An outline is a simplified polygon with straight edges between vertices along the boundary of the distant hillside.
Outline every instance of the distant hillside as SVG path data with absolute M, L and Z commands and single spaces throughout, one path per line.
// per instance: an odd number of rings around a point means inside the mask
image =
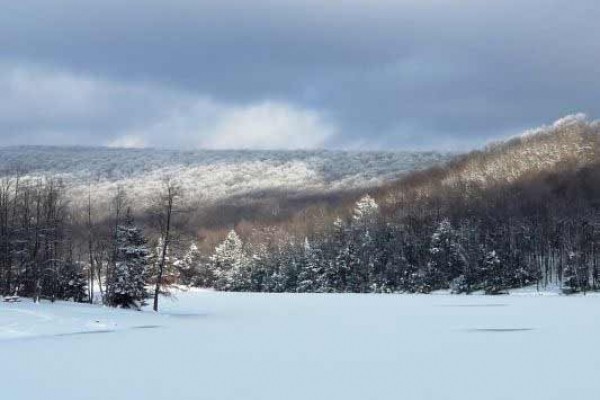
M 586 168 L 595 168 L 600 161 L 600 122 L 590 121 L 581 113 L 563 118 L 550 125 L 527 131 L 506 141 L 492 144 L 483 149 L 458 156 L 443 166 L 438 166 L 422 171 L 412 173 L 391 184 L 379 193 L 387 198 L 386 202 L 393 203 L 398 201 L 399 196 L 421 198 L 445 196 L 450 191 L 454 191 L 453 196 L 469 196 L 489 190 L 493 192 L 499 188 L 527 183 L 536 184 L 542 183 L 549 175 L 559 176 L 580 171 Z
M 510 140 L 491 145 L 485 150 L 472 153 L 462 159 L 448 176 L 449 180 L 457 178 L 470 181 L 491 183 L 498 180 L 514 181 L 526 174 L 543 171 L 552 171 L 562 168 L 566 164 L 570 164 L 574 167 L 586 165 L 599 160 L 600 152 L 600 125 L 596 122 L 589 122 L 584 115 L 580 114 L 563 118 L 550 125 L 528 131 L 521 135 Z
M 19 146 L 15 147 L 0 147 L 0 170 L 19 168 L 30 175 L 60 175 L 80 180 L 95 179 L 114 181 L 144 177 L 151 177 L 163 173 L 179 174 L 183 178 L 198 178 L 209 181 L 202 173 L 209 172 L 221 172 L 226 169 L 230 171 L 225 178 L 235 181 L 232 177 L 255 179 L 260 175 L 272 176 L 279 169 L 276 179 L 286 178 L 293 180 L 301 179 L 312 184 L 330 184 L 348 187 L 367 184 L 396 177 L 400 174 L 416 169 L 420 169 L 449 159 L 449 155 L 437 152 L 391 152 L 305 151 L 202 150 L 188 151 L 153 149 L 134 149 L 79 147 Z
M 282 199 L 329 196 L 339 193 L 370 188 L 389 182 L 408 172 L 422 169 L 447 161 L 451 155 L 434 152 L 354 152 L 332 151 L 214 151 L 208 150 L 186 151 L 151 149 L 121 149 L 107 148 L 22 146 L 0 148 L 0 169 L 7 175 L 14 176 L 17 171 L 23 178 L 36 178 L 48 176 L 61 177 L 67 187 L 72 203 L 86 201 L 90 187 L 96 201 L 105 202 L 115 193 L 117 186 L 125 188 L 137 209 L 142 210 L 161 186 L 164 177 L 175 178 L 183 189 L 185 203 L 198 208 L 234 206 L 220 213 L 229 222 L 233 222 L 255 211 L 247 210 L 249 203 L 273 204 L 272 198 Z
M 249 220 L 263 223 L 280 222 L 283 230 L 292 231 L 298 235 L 311 234 L 339 217 L 345 219 L 351 215 L 358 199 L 368 193 L 375 198 L 386 218 L 405 222 L 407 215 L 421 222 L 417 224 L 426 228 L 444 216 L 458 222 L 471 218 L 490 219 L 526 218 L 547 213 L 563 214 L 576 205 L 585 209 L 600 209 L 600 123 L 588 120 L 585 116 L 578 114 L 563 118 L 549 125 L 527 131 L 502 142 L 493 143 L 483 149 L 452 157 L 448 155 L 448 161 L 436 163 L 428 168 L 417 168 L 372 186 L 358 186 L 325 199 L 318 196 L 307 196 L 283 201 L 279 198 L 274 202 L 265 201 L 252 207 L 223 206 L 211 209 L 211 215 L 221 214 L 219 221 L 227 221 L 229 226 L 235 226 L 236 221 Z M 279 218 L 268 217 L 275 208 Z M 250 231 L 254 225 L 250 224 L 244 231 Z M 251 214 L 256 218 L 245 218 Z M 205 217 L 202 222 L 211 220 Z

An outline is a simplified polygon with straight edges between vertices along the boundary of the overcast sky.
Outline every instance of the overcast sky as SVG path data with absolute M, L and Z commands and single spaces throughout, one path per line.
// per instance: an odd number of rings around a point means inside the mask
M 476 147 L 576 112 L 583 112 L 594 118 L 600 117 L 600 0 L 214 0 L 21 0 L 3 2 L 0 14 L 0 140 L 3 145 L 32 144 L 61 144 L 198 148 L 275 148 L 422 149 L 458 150 Z

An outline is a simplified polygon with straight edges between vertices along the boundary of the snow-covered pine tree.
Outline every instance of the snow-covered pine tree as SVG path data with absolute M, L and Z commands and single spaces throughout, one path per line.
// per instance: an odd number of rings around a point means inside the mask
M 371 230 L 368 229 L 359 236 L 359 245 L 358 252 L 360 259 L 360 268 L 356 271 L 358 280 L 358 291 L 363 292 L 377 291 L 377 288 L 373 281 L 374 276 L 376 259 L 379 252 Z
M 431 238 L 430 251 L 430 261 L 426 273 L 426 279 L 433 290 L 434 289 L 445 288 L 449 286 L 450 282 L 464 273 L 465 268 L 467 261 L 462 246 L 459 241 L 459 237 L 448 219 L 444 219 L 438 225 Z
M 297 292 L 316 292 L 320 288 L 321 268 L 321 260 L 319 259 L 317 250 L 313 248 L 313 247 L 307 237 L 304 241 L 301 268 L 298 275 L 298 281 Z
M 274 264 L 271 269 L 271 273 L 269 279 L 269 291 L 276 293 L 283 293 L 286 289 L 286 279 L 285 272 L 278 260 L 273 260 Z
M 250 285 L 248 290 L 256 292 L 266 292 L 277 291 L 276 287 L 279 285 L 279 266 L 280 260 L 277 253 L 274 252 L 270 254 L 254 253 L 251 259 L 252 264 L 250 270 Z
M 284 287 L 284 291 L 289 292 L 295 292 L 298 284 L 299 264 L 299 260 L 298 249 L 290 243 L 286 243 L 278 252 L 276 256 L 279 263 L 281 272 L 285 280 Z
M 244 252 L 242 241 L 234 230 L 231 230 L 223 242 L 215 248 L 215 252 L 211 259 L 213 264 L 213 268 L 216 277 L 215 286 L 216 289 L 226 291 L 243 290 L 251 285 L 250 278 L 249 261 Z
M 202 262 L 201 259 L 201 254 L 195 242 L 192 242 L 183 257 L 175 263 L 175 267 L 177 268 L 180 279 L 180 283 L 187 285 L 204 286 L 204 282 L 206 278 L 205 274 L 201 267 Z
M 253 286 L 257 286 L 257 291 L 265 291 L 279 293 L 285 292 L 295 288 L 295 284 L 297 277 L 295 254 L 292 250 L 293 247 L 290 244 L 288 249 L 283 251 L 275 246 L 271 246 L 270 250 L 265 246 L 259 246 L 258 252 L 254 252 L 251 269 L 253 278 Z M 262 285 L 256 285 L 257 277 L 264 277 Z
M 148 259 L 150 255 L 150 251 L 146 245 L 147 241 L 144 237 L 140 228 L 136 227 L 130 213 L 128 212 L 125 222 L 117 227 L 117 238 L 116 261 L 114 276 L 109 294 L 109 304 L 118 307 L 139 309 L 144 304 L 149 295 L 145 287 L 148 270 Z
M 347 247 L 347 267 L 348 271 L 347 275 L 345 291 L 359 293 L 363 285 L 363 271 L 365 267 L 363 263 L 363 259 L 361 245 L 361 241 L 358 237 L 354 236 L 348 240 Z
M 364 224 L 373 223 L 379 212 L 379 206 L 372 197 L 367 194 L 360 199 L 356 204 L 353 213 L 353 223 L 358 224 Z
M 83 268 L 82 264 L 68 260 L 58 269 L 58 275 L 56 292 L 56 297 L 63 300 L 71 300 L 77 302 L 82 302 L 86 300 L 87 296 L 87 277 L 83 272 Z
M 251 254 L 246 259 L 248 275 L 245 279 L 247 284 L 241 289 L 256 292 L 279 292 L 283 291 L 280 273 L 279 274 L 280 261 L 278 253 L 273 249 L 269 251 L 265 243 L 255 243 L 246 245 L 246 253 Z
M 486 294 L 501 294 L 507 288 L 502 263 L 495 250 L 487 252 L 483 258 L 481 270 L 484 277 L 484 290 Z
M 325 261 L 323 272 L 323 279 L 327 286 L 331 292 L 342 292 L 346 291 L 349 273 L 350 257 L 350 248 L 348 242 L 349 238 L 347 228 L 341 219 L 337 218 L 333 224 L 333 229 L 327 242 L 329 249 L 329 255 Z
M 376 233 L 373 259 L 374 267 L 371 282 L 372 291 L 384 293 L 397 291 L 402 282 L 402 277 L 406 275 L 408 267 L 406 259 L 404 255 L 404 245 L 401 239 L 395 230 L 391 225 L 381 225 Z
M 353 292 L 364 292 L 374 290 L 371 286 L 371 280 L 375 267 L 375 244 L 371 232 L 375 227 L 375 223 L 379 214 L 379 207 L 373 198 L 368 195 L 364 195 L 356 204 L 353 213 L 351 228 L 349 233 L 348 250 L 348 269 L 347 290 Z
M 588 290 L 588 272 L 586 267 L 582 261 L 580 255 L 572 250 L 568 255 L 566 265 L 563 272 L 563 293 L 570 294 Z

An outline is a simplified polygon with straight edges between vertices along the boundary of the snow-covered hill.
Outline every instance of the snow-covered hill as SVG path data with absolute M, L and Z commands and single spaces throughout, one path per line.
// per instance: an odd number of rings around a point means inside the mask
M 576 114 L 567 116 L 556 121 L 550 125 L 546 125 L 527 131 L 506 141 L 492 144 L 482 151 L 474 152 L 467 155 L 463 161 L 450 170 L 445 180 L 445 184 L 452 185 L 458 181 L 478 183 L 484 186 L 490 186 L 499 182 L 506 182 L 511 183 L 528 174 L 553 171 L 567 167 L 577 168 L 598 162 L 600 152 L 600 121 L 592 120 L 583 114 Z
M 247 195 L 270 191 L 281 191 L 291 193 L 344 190 L 373 186 L 394 179 L 407 172 L 417 169 L 422 169 L 448 160 L 451 155 L 433 152 L 353 152 L 331 151 L 187 151 L 148 149 L 119 149 L 107 148 L 22 146 L 0 148 L 0 168 L 7 174 L 13 174 L 16 169 L 22 171 L 20 175 L 29 177 L 56 176 L 63 178 L 74 199 L 86 198 L 90 183 L 95 196 L 111 196 L 120 184 L 136 199 L 147 200 L 161 185 L 165 176 L 177 179 L 183 188 L 188 201 L 213 201 L 233 196 Z

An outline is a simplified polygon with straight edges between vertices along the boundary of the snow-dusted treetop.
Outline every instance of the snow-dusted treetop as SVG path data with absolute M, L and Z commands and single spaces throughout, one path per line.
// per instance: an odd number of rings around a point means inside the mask
M 228 261 L 237 262 L 243 258 L 243 243 L 241 239 L 235 230 L 231 230 L 223 242 L 215 248 L 215 252 L 212 258 L 217 262 Z
M 356 222 L 361 222 L 366 221 L 372 218 L 377 214 L 379 210 L 379 206 L 371 196 L 365 194 L 356 204 L 353 214 L 353 220 Z
M 528 129 L 519 134 L 513 137 L 520 138 L 526 138 L 534 136 L 540 134 L 548 133 L 552 133 L 554 130 L 564 128 L 573 125 L 584 123 L 590 123 L 592 124 L 596 121 L 590 121 L 588 117 L 585 113 L 576 113 L 567 115 L 558 119 L 549 125 L 543 125 L 530 129 Z

